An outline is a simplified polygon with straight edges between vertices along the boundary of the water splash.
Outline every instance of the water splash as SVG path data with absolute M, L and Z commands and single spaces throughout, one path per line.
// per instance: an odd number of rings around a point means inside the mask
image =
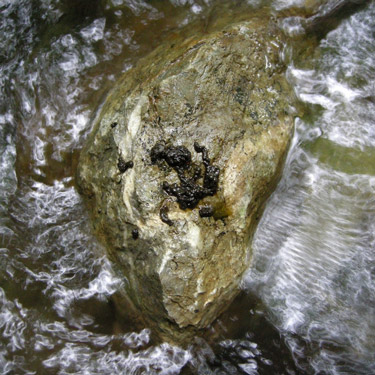
M 59 374 L 78 374 L 83 375 L 108 374 L 129 374 L 172 375 L 179 374 L 182 367 L 186 364 L 190 357 L 187 351 L 165 344 L 136 352 L 130 350 L 126 350 L 125 344 L 120 351 L 116 352 L 108 349 L 94 350 L 88 345 L 76 344 L 70 341 L 56 354 L 43 362 L 47 369 L 52 368 L 59 371 Z M 139 335 L 146 335 L 143 331 Z

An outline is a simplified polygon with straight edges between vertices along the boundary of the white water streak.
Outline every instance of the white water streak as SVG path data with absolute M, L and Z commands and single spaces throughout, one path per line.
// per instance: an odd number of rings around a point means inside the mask
M 345 22 L 321 43 L 322 57 L 317 59 L 315 70 L 289 69 L 289 79 L 294 85 L 297 96 L 307 104 L 318 105 L 324 108 L 320 116 L 316 116 L 314 124 L 296 121 L 296 138 L 285 168 L 283 179 L 269 203 L 254 240 L 254 262 L 245 279 L 245 287 L 251 289 L 263 300 L 270 312 L 271 319 L 288 338 L 288 344 L 297 358 L 310 349 L 311 365 L 315 372 L 324 371 L 331 374 L 367 374 L 375 372 L 375 322 L 375 178 L 365 174 L 348 175 L 324 164 L 320 164 L 314 156 L 301 148 L 304 141 L 309 142 L 322 136 L 343 146 L 356 148 L 375 147 L 375 109 L 373 88 L 375 80 L 375 46 L 373 38 L 375 8 L 373 3 L 369 10 L 359 13 Z M 294 334 L 300 336 L 307 343 L 302 346 Z M 367 50 L 361 47 L 367 44 Z

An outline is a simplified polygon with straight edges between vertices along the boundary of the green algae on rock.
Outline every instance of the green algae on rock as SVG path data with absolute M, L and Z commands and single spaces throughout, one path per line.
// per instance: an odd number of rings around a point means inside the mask
M 280 57 L 284 42 L 282 34 L 271 19 L 255 16 L 250 20 L 204 36 L 187 38 L 171 45 L 167 41 L 121 78 L 107 98 L 94 121 L 93 130 L 82 153 L 78 167 L 77 184 L 89 207 L 94 228 L 119 274 L 128 280 L 126 289 L 118 299 L 119 309 L 127 299 L 141 312 L 147 324 L 163 338 L 173 342 L 186 343 L 197 330 L 208 326 L 238 294 L 241 278 L 251 261 L 251 239 L 266 199 L 272 192 L 279 177 L 293 129 L 293 119 L 288 110 L 292 96 L 284 77 L 284 66 Z M 178 188 L 183 178 L 187 184 L 200 184 L 202 191 L 189 203 L 179 203 Z M 177 152 L 185 166 L 177 167 L 167 161 L 166 147 L 171 147 L 168 152 Z M 118 173 L 118 160 L 132 160 L 132 168 L 126 168 L 126 173 Z M 206 172 L 202 175 L 201 170 L 202 160 Z M 212 176 L 206 175 L 209 168 L 214 172 Z

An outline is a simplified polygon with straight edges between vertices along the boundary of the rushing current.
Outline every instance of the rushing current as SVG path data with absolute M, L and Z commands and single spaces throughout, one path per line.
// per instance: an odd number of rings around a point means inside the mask
M 117 78 L 162 41 L 169 34 L 190 25 L 201 30 L 217 19 L 250 16 L 254 7 L 266 6 L 275 14 L 303 5 L 303 1 L 219 0 L 0 0 L 0 323 L 0 374 L 78 374 L 82 375 L 151 374 L 270 374 L 375 375 L 375 5 L 372 1 L 341 22 L 321 39 L 307 60 L 298 61 L 298 41 L 284 49 L 289 51 L 287 77 L 303 110 L 295 122 L 295 133 L 280 183 L 268 202 L 253 243 L 253 261 L 243 280 L 243 293 L 211 328 L 216 339 L 210 342 L 198 337 L 187 349 L 153 341 L 152 332 L 146 327 L 140 330 L 118 323 L 110 298 L 127 281 L 116 278 L 93 235 L 82 201 L 74 186 L 77 158 L 90 129 L 90 120 Z M 280 24 L 288 34 L 298 34 L 298 20 L 290 17 Z

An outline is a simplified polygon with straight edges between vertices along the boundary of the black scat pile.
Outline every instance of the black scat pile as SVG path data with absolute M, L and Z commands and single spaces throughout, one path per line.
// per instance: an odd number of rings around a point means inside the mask
M 136 228 L 132 230 L 131 234 L 133 239 L 136 240 L 139 238 L 139 230 Z
M 133 161 L 129 161 L 125 162 L 123 158 L 120 156 L 118 159 L 118 161 L 117 166 L 120 172 L 121 173 L 125 173 L 129 168 L 133 168 L 134 164 Z
M 202 172 L 200 167 L 192 165 L 192 160 L 190 151 L 184 146 L 166 146 L 163 142 L 158 142 L 151 150 L 150 154 L 153 165 L 159 161 L 165 161 L 169 166 L 175 170 L 180 180 L 180 184 L 170 184 L 164 180 L 162 185 L 163 189 L 168 195 L 176 197 L 180 208 L 184 210 L 187 209 L 194 209 L 203 198 L 215 195 L 218 189 L 220 169 L 216 166 L 211 164 L 206 147 L 199 145 L 196 141 L 194 144 L 195 151 L 202 154 L 202 160 L 204 167 L 203 183 L 201 185 L 197 182 L 202 176 Z M 167 224 L 171 225 L 171 221 L 165 217 L 167 212 L 163 212 L 161 216 Z
M 173 225 L 173 221 L 169 219 L 168 214 L 169 209 L 168 208 L 166 205 L 162 205 L 162 207 L 160 209 L 160 217 L 162 221 L 170 226 L 172 226 Z
M 209 217 L 213 216 L 214 213 L 213 208 L 210 204 L 209 206 L 206 206 L 200 207 L 199 211 L 199 215 L 203 218 L 204 217 Z
M 169 166 L 173 168 L 177 171 L 178 170 L 185 170 L 189 168 L 191 164 L 191 153 L 186 147 L 182 146 L 166 146 L 162 143 L 158 142 L 151 150 L 150 154 L 152 163 L 155 164 L 159 160 L 165 160 Z

